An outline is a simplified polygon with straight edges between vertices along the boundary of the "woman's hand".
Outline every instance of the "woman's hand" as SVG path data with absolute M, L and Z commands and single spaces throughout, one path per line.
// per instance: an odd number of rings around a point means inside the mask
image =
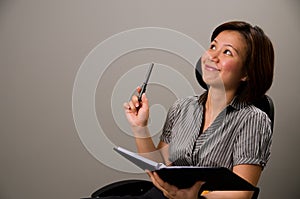
M 164 196 L 165 196 L 170 199 L 198 199 L 198 193 L 201 187 L 204 183 L 204 182 L 199 181 L 195 183 L 192 187 L 185 189 L 179 189 L 175 186 L 168 184 L 170 183 L 165 182 L 160 178 L 156 172 L 153 172 L 147 171 L 147 173 L 155 186 L 160 190 L 163 192 Z
M 127 103 L 127 102 L 123 104 L 123 105 L 127 119 L 129 123 L 132 127 L 144 127 L 147 125 L 149 116 L 149 111 L 148 100 L 145 94 L 146 93 L 144 93 L 140 102 L 139 103 L 138 98 L 136 95 L 132 96 L 132 97 L 131 101 Z M 141 89 L 139 86 L 137 89 L 136 89 L 139 94 L 141 90 Z

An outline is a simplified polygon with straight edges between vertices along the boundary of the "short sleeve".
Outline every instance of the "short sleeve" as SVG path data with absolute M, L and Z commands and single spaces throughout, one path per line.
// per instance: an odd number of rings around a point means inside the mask
M 268 161 L 270 157 L 270 153 L 272 138 L 271 121 L 265 113 L 261 111 L 255 111 L 247 115 L 240 127 L 238 136 L 237 136 L 234 144 L 233 159 L 233 165 L 246 164 L 253 164 L 262 166 L 264 168 Z

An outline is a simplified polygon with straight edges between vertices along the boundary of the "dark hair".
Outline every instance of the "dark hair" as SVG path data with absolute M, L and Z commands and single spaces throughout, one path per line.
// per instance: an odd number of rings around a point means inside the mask
M 247 46 L 247 50 L 246 57 L 244 64 L 244 69 L 247 75 L 247 81 L 241 83 L 238 89 L 238 96 L 241 101 L 249 102 L 253 102 L 257 100 L 263 96 L 271 86 L 273 81 L 274 65 L 274 51 L 273 46 L 269 38 L 265 34 L 262 29 L 257 26 L 253 26 L 248 23 L 240 21 L 234 21 L 230 22 L 227 22 L 217 27 L 213 32 L 211 38 L 211 42 L 217 37 L 220 32 L 227 30 L 231 30 L 239 32 L 245 38 Z

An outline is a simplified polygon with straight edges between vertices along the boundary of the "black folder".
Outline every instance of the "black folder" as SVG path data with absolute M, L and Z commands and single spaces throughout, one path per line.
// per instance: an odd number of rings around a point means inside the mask
M 222 167 L 206 167 L 184 166 L 165 166 L 164 164 L 155 162 L 137 154 L 127 150 L 121 147 L 117 147 L 113 149 L 123 156 L 142 169 L 145 170 L 155 171 L 161 178 L 163 180 L 179 188 L 188 188 L 195 184 L 195 182 L 200 181 L 204 181 L 205 183 L 202 187 L 202 189 L 210 191 L 219 190 L 233 190 L 240 191 L 244 190 L 253 191 L 259 191 L 257 187 L 254 186 L 230 170 L 226 168 Z

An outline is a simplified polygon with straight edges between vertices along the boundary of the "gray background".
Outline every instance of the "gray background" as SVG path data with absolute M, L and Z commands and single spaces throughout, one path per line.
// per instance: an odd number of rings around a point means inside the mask
M 92 49 L 102 41 L 115 34 L 129 29 L 150 26 L 169 28 L 185 33 L 204 46 L 208 46 L 211 32 L 219 23 L 234 19 L 245 20 L 262 27 L 273 42 L 276 54 L 274 83 L 268 94 L 273 98 L 276 108 L 274 136 L 271 159 L 261 178 L 259 185 L 261 189 L 260 198 L 299 198 L 300 194 L 296 189 L 299 184 L 299 136 L 298 132 L 299 120 L 299 63 L 300 3 L 296 0 L 290 0 L 214 1 L 107 1 L 59 0 L 54 1 L 36 0 L 0 0 L 0 59 L 1 69 L 0 86 L 1 90 L 0 117 L 0 199 L 25 198 L 78 198 L 87 196 L 99 187 L 116 180 L 132 178 L 148 178 L 143 174 L 133 174 L 117 171 L 99 162 L 86 150 L 79 137 L 74 124 L 72 112 L 72 90 L 77 71 L 84 59 Z M 169 53 L 152 50 L 145 50 L 132 53 L 122 57 L 111 65 L 99 83 L 96 96 L 96 106 L 98 118 L 108 136 L 117 144 L 131 146 L 132 138 L 121 133 L 111 116 L 109 105 L 112 87 L 119 77 L 133 66 L 146 63 L 152 60 L 174 67 L 195 84 L 192 67 L 184 67 L 188 63 Z M 149 91 L 154 101 L 171 102 L 175 99 L 168 89 L 153 85 Z M 120 105 L 120 114 L 124 113 Z M 165 93 L 165 97 L 160 94 Z

